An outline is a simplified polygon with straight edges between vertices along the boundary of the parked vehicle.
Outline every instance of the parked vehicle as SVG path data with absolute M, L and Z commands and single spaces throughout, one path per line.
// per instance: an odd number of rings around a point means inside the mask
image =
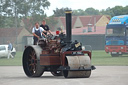
M 112 54 L 111 55 L 112 57 L 117 56 L 128 53 L 128 15 L 122 15 L 118 16 L 114 16 L 107 25 L 106 28 L 106 36 L 105 41 L 106 39 L 105 48 L 106 53 Z
M 8 55 L 8 45 L 0 45 L 0 59 L 2 57 L 6 57 L 7 59 Z M 14 46 L 11 52 L 11 53 L 15 58 L 16 52 L 16 48 L 15 50 Z

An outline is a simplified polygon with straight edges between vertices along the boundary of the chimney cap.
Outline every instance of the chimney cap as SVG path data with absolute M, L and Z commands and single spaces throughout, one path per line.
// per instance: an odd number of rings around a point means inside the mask
M 66 10 L 65 13 L 72 13 L 72 10 Z

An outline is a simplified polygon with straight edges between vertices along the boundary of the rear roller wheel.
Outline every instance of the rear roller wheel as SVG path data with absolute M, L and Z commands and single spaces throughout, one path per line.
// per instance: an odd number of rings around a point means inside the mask
M 66 62 L 65 62 L 68 67 L 69 65 L 70 69 L 79 69 L 82 65 L 82 68 L 87 68 L 91 67 L 90 59 L 89 56 L 66 56 Z M 63 71 L 64 77 L 67 78 L 80 78 L 78 77 L 83 78 L 89 78 L 91 74 L 91 70 L 89 71 L 72 71 L 68 70 L 70 71 L 67 70 L 65 71 Z
M 25 73 L 28 77 L 39 77 L 43 74 L 44 70 L 44 67 L 40 66 L 40 56 L 42 49 L 38 46 L 28 46 L 25 50 L 23 54 L 23 62 L 22 60 L 23 64 L 23 68 Z

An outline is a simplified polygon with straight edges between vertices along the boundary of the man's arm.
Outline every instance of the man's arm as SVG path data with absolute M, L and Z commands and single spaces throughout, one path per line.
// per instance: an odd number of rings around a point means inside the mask
M 47 27 L 48 31 L 47 29 L 48 33 L 52 35 L 52 34 L 50 30 L 48 24 Z
M 49 34 L 53 35 L 52 34 L 50 30 L 49 31 L 48 29 Z
M 40 37 L 34 33 L 33 32 L 33 36 L 37 37 L 39 40 Z
M 46 37 L 47 37 L 43 32 L 46 32 L 44 31 L 41 33 Z
M 37 37 L 39 40 L 40 37 L 39 36 L 35 34 L 35 29 L 33 28 L 32 30 L 33 36 Z
M 46 32 L 41 26 L 40 28 L 42 33 L 45 37 L 47 36 L 43 33 Z

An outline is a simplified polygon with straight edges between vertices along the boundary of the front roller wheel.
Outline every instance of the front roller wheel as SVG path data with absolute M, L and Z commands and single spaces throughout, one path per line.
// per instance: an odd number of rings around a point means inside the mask
M 71 70 L 72 69 L 79 69 L 82 65 L 82 68 L 87 68 L 91 67 L 91 64 L 89 56 L 66 56 L 66 61 L 65 62 L 66 66 L 69 66 Z M 89 78 L 91 74 L 91 70 L 89 71 L 78 71 L 80 70 L 76 71 L 65 70 L 64 72 L 63 70 L 64 77 L 67 78 Z
M 39 77 L 43 74 L 44 70 L 44 67 L 40 66 L 40 55 L 42 51 L 42 50 L 39 46 L 35 46 L 34 45 L 30 46 L 26 47 L 26 48 L 23 54 L 23 58 L 22 63 L 23 63 L 23 67 L 25 74 L 29 77 Z

